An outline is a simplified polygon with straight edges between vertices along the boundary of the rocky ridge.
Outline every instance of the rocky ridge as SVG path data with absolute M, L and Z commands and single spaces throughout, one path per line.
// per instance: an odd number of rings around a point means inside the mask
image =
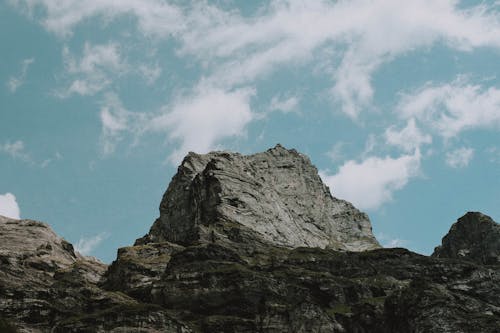
M 382 250 L 372 236 L 368 218 L 348 203 L 333 198 L 306 157 L 294 151 L 278 146 L 266 152 L 249 156 L 220 152 L 204 155 L 188 154 L 161 201 L 159 218 L 146 236 L 141 238 L 132 246 L 119 249 L 117 259 L 109 266 L 75 253 L 71 245 L 53 233 L 47 225 L 35 221 L 0 218 L 0 332 L 270 332 L 389 332 L 500 332 L 500 266 L 497 261 L 483 260 L 485 251 L 476 253 L 477 241 L 488 242 L 482 248 L 493 249 L 499 238 L 455 236 L 461 233 L 463 223 L 454 224 L 437 254 L 427 257 L 399 248 Z M 478 234 L 490 233 L 499 225 L 476 213 L 468 213 L 458 221 L 465 221 L 468 230 L 483 230 Z M 470 249 L 468 258 L 457 254 L 461 249 Z M 299 233 L 288 240 L 289 233 Z

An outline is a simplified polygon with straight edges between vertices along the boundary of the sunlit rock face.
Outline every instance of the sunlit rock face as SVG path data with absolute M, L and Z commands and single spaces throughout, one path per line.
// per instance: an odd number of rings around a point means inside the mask
M 483 264 L 500 264 L 500 225 L 494 221 L 488 216 L 478 212 L 468 212 L 453 224 L 448 234 L 443 238 L 441 246 L 436 247 L 433 256 L 443 258 L 455 258 L 473 261 Z
M 160 207 L 160 216 L 147 236 L 138 242 L 152 242 L 167 241 L 184 245 L 200 242 L 211 242 L 216 239 L 227 242 L 240 243 L 267 242 L 271 244 L 288 247 L 315 247 L 354 251 L 362 251 L 380 247 L 373 235 L 368 216 L 358 210 L 348 202 L 334 198 L 319 176 L 317 170 L 306 156 L 296 151 L 277 146 L 264 152 L 246 156 L 238 153 L 224 152 L 214 152 L 203 155 L 191 153 L 186 156 L 163 197 Z

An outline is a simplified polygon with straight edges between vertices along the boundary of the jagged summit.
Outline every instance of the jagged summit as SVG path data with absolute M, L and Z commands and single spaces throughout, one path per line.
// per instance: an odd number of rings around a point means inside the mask
M 184 245 L 202 242 L 243 243 L 247 244 L 263 242 L 288 247 L 317 247 L 353 251 L 362 251 L 380 247 L 372 233 L 371 226 L 368 216 L 358 210 L 348 202 L 334 198 L 307 156 L 279 144 L 265 152 L 247 155 L 225 151 L 202 154 L 189 153 L 183 160 L 163 197 L 160 207 L 160 216 L 152 227 L 148 235 L 138 240 L 137 244 L 166 241 Z
M 500 224 L 496 223 L 492 218 L 479 212 L 468 212 L 454 223 L 447 234 L 442 238 L 442 245 L 435 248 L 433 256 L 444 258 L 458 258 L 473 261 L 484 264 L 500 264 Z

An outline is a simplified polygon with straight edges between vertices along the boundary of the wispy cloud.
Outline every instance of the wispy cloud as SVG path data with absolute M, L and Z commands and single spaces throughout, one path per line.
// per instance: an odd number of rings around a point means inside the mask
M 20 140 L 19 140 L 12 142 L 8 141 L 2 144 L 0 144 L 0 153 L 4 153 L 8 155 L 13 158 L 21 160 L 27 162 L 32 162 L 32 159 L 30 155 L 26 151 L 24 142 Z
M 129 0 L 125 1 L 103 0 L 88 0 L 84 1 L 74 0 L 67 0 L 63 2 L 56 0 L 12 0 L 11 3 L 28 15 L 40 21 L 44 28 L 53 33 L 61 37 L 70 37 L 75 27 L 85 20 L 95 17 L 101 18 L 104 23 L 123 15 L 134 15 L 138 20 L 138 25 L 141 31 L 148 34 L 156 34 L 161 36 L 178 31 L 184 27 L 183 16 L 178 7 L 161 0 Z M 40 7 L 44 9 L 42 12 L 39 11 Z
M 135 113 L 128 111 L 123 105 L 117 94 L 107 93 L 103 101 L 100 113 L 101 126 L 102 128 L 100 140 L 101 144 L 101 150 L 104 155 L 108 155 L 114 152 L 117 144 L 122 140 L 125 133 L 133 133 L 134 135 L 138 135 L 139 130 L 145 123 L 145 115 L 140 113 Z
M 446 154 L 446 164 L 451 167 L 454 168 L 463 168 L 469 165 L 469 164 L 473 157 L 474 153 L 474 149 L 470 148 L 463 147 L 456 149 L 447 153 Z
M 484 87 L 480 85 L 469 83 L 465 78 L 460 78 L 452 82 L 439 85 L 428 84 L 414 92 L 404 95 L 398 107 L 398 109 L 402 117 L 418 119 L 429 128 L 435 131 L 436 134 L 448 139 L 454 137 L 467 130 L 482 128 L 489 129 L 500 129 L 500 89 L 493 87 Z
M 496 163 L 500 164 L 500 148 L 496 146 L 491 146 L 487 148 L 486 147 L 485 152 L 488 156 L 491 163 Z
M 123 60 L 119 45 L 112 42 L 105 44 L 96 45 L 86 42 L 81 57 L 78 57 L 71 53 L 68 47 L 63 48 L 63 56 L 66 74 L 69 80 L 66 87 L 57 91 L 56 95 L 64 98 L 76 94 L 86 96 L 93 95 L 103 90 L 112 84 L 113 78 L 120 75 L 128 70 L 128 64 Z
M 97 249 L 100 244 L 109 237 L 109 234 L 103 232 L 96 235 L 87 237 L 81 237 L 77 243 L 75 247 L 75 250 L 80 253 L 84 255 L 89 255 L 96 249 Z
M 392 237 L 383 233 L 379 233 L 375 235 L 377 239 L 381 243 L 383 247 L 388 248 L 403 247 L 407 245 L 408 241 L 403 239 L 397 238 Z
M 0 215 L 1 215 L 15 219 L 20 219 L 20 209 L 15 196 L 11 193 L 6 193 L 1 195 L 0 196 Z
M 143 64 L 139 65 L 138 69 L 138 73 L 143 77 L 148 85 L 151 85 L 155 83 L 161 75 L 162 71 L 162 68 L 157 64 L 159 63 L 155 63 L 151 64 Z
M 344 150 L 347 144 L 344 142 L 336 142 L 326 154 L 330 159 L 331 161 L 335 163 L 344 160 Z
M 385 131 L 385 137 L 387 144 L 398 147 L 407 152 L 411 152 L 420 147 L 424 144 L 432 144 L 432 138 L 429 134 L 425 134 L 418 128 L 416 124 L 415 119 L 411 118 L 408 121 L 405 127 L 400 130 L 392 126 Z
M 31 166 L 45 168 L 53 162 L 57 160 L 60 160 L 64 157 L 59 152 L 55 152 L 52 156 L 41 160 L 38 159 L 32 155 L 31 151 L 27 150 L 24 141 L 20 140 L 14 141 L 7 141 L 3 143 L 0 143 L 0 154 L 5 154 L 13 159 L 21 161 Z
M 269 108 L 270 111 L 279 111 L 284 113 L 288 113 L 296 111 L 299 105 L 300 100 L 298 96 L 288 96 L 276 95 L 278 96 L 273 96 L 270 103 Z
M 18 75 L 10 77 L 7 82 L 7 86 L 8 90 L 12 93 L 15 93 L 25 82 L 29 67 L 34 63 L 35 59 L 33 58 L 29 58 L 21 61 L 21 69 Z

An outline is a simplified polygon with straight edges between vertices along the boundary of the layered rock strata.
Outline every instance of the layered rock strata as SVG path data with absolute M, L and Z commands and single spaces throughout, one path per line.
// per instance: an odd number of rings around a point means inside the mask
M 264 152 L 246 156 L 237 153 L 223 152 L 215 152 L 203 155 L 189 153 L 183 161 L 163 197 L 160 207 L 160 216 L 146 236 L 138 241 L 137 244 L 166 241 L 183 245 L 193 244 L 197 242 L 220 242 L 246 244 L 266 242 L 273 245 L 289 247 L 314 247 L 353 251 L 360 251 L 374 249 L 380 247 L 373 234 L 368 216 L 347 202 L 333 197 L 328 188 L 322 181 L 317 170 L 306 156 L 278 145 Z
M 75 252 L 72 245 L 54 233 L 52 229 L 46 224 L 31 220 L 15 220 L 0 216 L 0 332 L 46 333 L 89 332 L 169 332 L 173 333 L 190 332 L 190 330 L 168 314 L 167 310 L 160 306 L 135 299 L 121 292 L 106 291 L 98 285 L 108 267 L 94 258 L 82 256 Z

